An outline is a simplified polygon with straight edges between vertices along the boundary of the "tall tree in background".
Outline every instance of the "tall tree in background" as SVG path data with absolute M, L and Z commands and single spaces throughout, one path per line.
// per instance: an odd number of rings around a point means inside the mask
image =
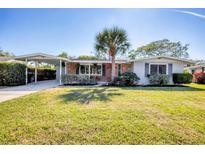
M 97 60 L 98 58 L 98 57 L 90 55 L 80 55 L 82 56 L 78 56 L 77 59 L 88 60 Z
M 58 55 L 58 57 L 67 58 L 69 58 L 68 54 L 66 52 L 62 52 L 62 53 Z
M 110 60 L 112 61 L 112 80 L 114 79 L 115 75 L 115 61 L 116 55 L 120 54 L 124 54 L 129 48 L 130 46 L 130 42 L 129 44 L 127 34 L 125 30 L 117 27 L 114 27 L 109 29 L 107 28 L 106 28 L 96 36 L 96 44 L 95 42 L 96 55 L 108 55 Z
M 189 56 L 188 52 L 187 52 L 189 44 L 182 45 L 181 42 L 171 42 L 171 41 L 167 39 L 162 39 L 164 40 L 160 40 L 152 42 L 146 45 L 140 47 L 135 50 L 131 50 L 129 53 L 129 58 L 133 59 L 146 57 L 153 56 L 169 56 L 181 58 L 188 58 Z
M 4 51 L 0 48 L 0 57 L 14 57 L 16 56 L 12 53 Z

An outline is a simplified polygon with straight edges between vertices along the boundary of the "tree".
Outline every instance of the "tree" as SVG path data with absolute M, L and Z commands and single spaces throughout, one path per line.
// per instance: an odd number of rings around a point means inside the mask
M 91 56 L 87 55 L 82 55 L 77 58 L 77 59 L 90 60 L 97 60 L 98 58 L 98 57 L 90 55 Z
M 133 59 L 138 58 L 140 58 L 152 56 L 169 56 L 181 58 L 188 58 L 189 56 L 188 52 L 187 52 L 189 44 L 182 45 L 181 42 L 171 42 L 171 41 L 167 39 L 162 39 L 164 40 L 160 40 L 152 42 L 146 45 L 140 47 L 135 50 L 131 50 L 129 53 L 129 58 Z
M 106 28 L 96 36 L 96 44 L 95 42 L 96 55 L 108 55 L 110 60 L 112 61 L 112 80 L 114 80 L 115 74 L 115 61 L 116 55 L 120 54 L 124 54 L 129 48 L 130 46 L 130 42 L 129 44 L 128 39 L 126 31 L 117 27 L 114 27 L 109 29 L 107 28 Z
M 16 56 L 12 53 L 4 51 L 0 48 L 0 57 L 13 57 Z
M 68 54 L 66 52 L 62 52 L 62 53 L 58 55 L 58 57 L 67 58 L 69 58 Z

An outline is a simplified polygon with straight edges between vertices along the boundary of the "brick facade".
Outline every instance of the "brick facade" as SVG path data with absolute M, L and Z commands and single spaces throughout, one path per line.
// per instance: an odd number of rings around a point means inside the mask
M 111 76 L 112 64 L 110 63 L 104 63 L 105 71 L 104 75 L 100 76 L 95 76 L 96 80 L 99 82 L 110 82 L 111 80 Z M 68 74 L 76 74 L 76 71 L 78 63 L 68 63 L 67 66 L 67 70 Z M 132 67 L 132 65 L 128 63 L 124 64 L 125 63 L 121 64 L 121 71 L 122 71 L 121 73 L 129 71 L 131 71 Z M 117 78 L 118 74 L 118 70 L 119 64 L 116 64 L 115 67 L 115 75 Z

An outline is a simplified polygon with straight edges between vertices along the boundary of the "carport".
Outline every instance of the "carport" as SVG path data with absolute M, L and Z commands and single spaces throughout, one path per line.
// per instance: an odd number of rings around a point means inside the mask
M 35 83 L 39 82 L 38 81 L 37 77 L 38 73 L 37 69 L 38 67 L 38 63 L 42 62 L 54 65 L 56 66 L 56 78 L 59 82 L 59 86 L 60 85 L 62 84 L 61 77 L 62 74 L 67 74 L 67 67 L 66 67 L 69 60 L 65 58 L 55 56 L 42 53 L 33 53 L 35 54 L 31 54 L 23 55 L 15 57 L 15 60 L 23 61 L 27 67 L 26 68 L 25 74 L 26 76 L 26 84 L 28 84 L 28 62 L 33 61 L 35 65 Z

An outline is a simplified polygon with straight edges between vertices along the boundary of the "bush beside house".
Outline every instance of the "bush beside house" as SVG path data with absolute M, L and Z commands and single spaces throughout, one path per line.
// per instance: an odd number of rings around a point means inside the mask
M 114 86 L 134 86 L 138 84 L 138 82 L 140 79 L 135 73 L 131 72 L 126 72 L 122 73 L 119 77 L 115 77 L 113 82 L 111 82 L 111 85 Z
M 194 73 L 193 76 L 193 82 L 195 82 L 199 84 L 205 84 L 205 73 L 203 72 L 199 72 L 201 73 Z
M 26 76 L 25 74 L 26 66 L 24 64 L 11 62 L 0 62 L 0 86 L 14 86 L 21 85 L 25 84 L 25 80 Z
M 62 81 L 64 85 L 93 85 L 97 84 L 97 83 L 94 77 L 91 76 L 90 78 L 88 75 L 83 75 L 69 74 L 65 74 L 60 77 L 62 77 Z
M 157 85 L 161 86 L 166 85 L 169 83 L 169 76 L 167 75 L 163 75 L 165 74 L 161 75 L 162 74 L 159 75 L 155 74 L 157 75 L 150 75 L 149 77 L 149 81 L 151 85 Z
M 174 73 L 173 76 L 173 82 L 176 84 L 187 84 L 192 82 L 192 74 L 188 73 Z

